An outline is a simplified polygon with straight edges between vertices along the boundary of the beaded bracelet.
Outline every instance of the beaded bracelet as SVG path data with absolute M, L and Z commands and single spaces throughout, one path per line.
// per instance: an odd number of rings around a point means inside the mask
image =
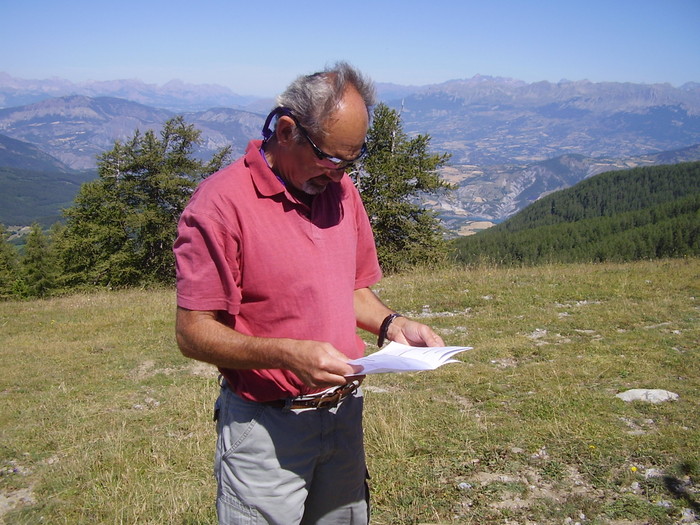
M 400 314 L 396 313 L 392 313 L 385 318 L 382 323 L 380 329 L 377 344 L 378 348 L 379 347 L 383 346 L 385 339 L 386 339 L 389 326 L 396 317 L 404 317 Z

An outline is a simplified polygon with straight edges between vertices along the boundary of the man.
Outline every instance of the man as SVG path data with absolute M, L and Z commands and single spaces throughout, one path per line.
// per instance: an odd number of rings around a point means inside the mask
M 264 141 L 250 141 L 245 156 L 202 182 L 181 217 L 175 247 L 178 281 L 177 340 L 184 355 L 216 365 L 224 379 L 217 404 L 218 434 L 215 469 L 218 486 L 217 509 L 220 523 L 329 524 L 366 524 L 369 518 L 362 430 L 362 399 L 360 381 L 348 361 L 364 355 L 364 344 L 355 331 L 357 326 L 390 340 L 422 346 L 443 346 L 442 340 L 427 326 L 397 315 L 369 290 L 381 277 L 369 221 L 358 193 L 345 171 L 364 154 L 371 107 L 374 103 L 374 86 L 347 63 L 338 63 L 334 68 L 296 79 L 279 98 L 263 129 Z

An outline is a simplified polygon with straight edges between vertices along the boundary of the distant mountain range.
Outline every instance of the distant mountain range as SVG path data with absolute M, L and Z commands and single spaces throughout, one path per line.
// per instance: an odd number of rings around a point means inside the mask
M 459 187 L 451 197 L 430 202 L 456 231 L 479 221 L 501 221 L 548 192 L 570 186 L 589 176 L 606 170 L 700 159 L 700 101 L 700 84 L 692 82 L 678 88 L 667 84 L 593 83 L 587 81 L 527 83 L 511 79 L 478 76 L 429 86 L 377 85 L 381 101 L 400 111 L 405 131 L 410 134 L 429 134 L 434 151 L 452 153 L 452 160 L 442 175 Z M 21 156 L 13 155 L 14 168 L 29 169 L 38 159 L 37 150 L 54 158 L 58 170 L 95 170 L 97 155 L 112 148 L 115 140 L 130 138 L 135 131 L 158 130 L 168 118 L 180 114 L 202 131 L 203 144 L 197 155 L 205 157 L 225 145 L 231 145 L 235 156 L 241 154 L 250 138 L 258 138 L 265 115 L 274 103 L 269 99 L 240 96 L 221 86 L 185 84 L 176 80 L 160 87 L 133 80 L 76 84 L 58 79 L 37 81 L 16 79 L 0 72 L 0 134 L 34 147 L 23 166 Z M 11 142 L 0 140 L 0 167 L 11 166 L 3 159 Z
M 165 121 L 177 114 L 173 111 L 149 106 L 123 99 L 108 97 L 93 98 L 82 95 L 73 95 L 43 100 L 26 106 L 0 109 L 0 133 L 33 144 L 73 169 L 95 169 L 98 155 L 112 148 L 116 139 L 123 141 L 133 136 L 135 131 L 159 130 Z M 202 132 L 203 144 L 200 153 L 205 156 L 226 145 L 231 145 L 235 153 L 242 153 L 250 137 L 259 137 L 264 117 L 247 111 L 225 108 L 218 108 L 191 113 L 182 112 L 188 123 L 196 125 Z
M 0 108 L 24 106 L 52 98 L 76 95 L 91 97 L 108 97 L 125 99 L 145 105 L 177 111 L 196 111 L 216 107 L 244 107 L 260 99 L 260 97 L 238 95 L 226 87 L 208 84 L 191 85 L 178 80 L 171 81 L 161 86 L 136 80 L 93 81 L 80 83 L 74 83 L 64 79 L 56 78 L 37 80 L 20 79 L 12 77 L 6 73 L 0 72 Z
M 643 155 L 682 148 L 700 143 L 700 83 L 690 83 L 678 88 L 665 84 L 648 85 L 625 83 L 562 82 L 555 84 L 547 82 L 531 83 L 487 77 L 475 77 L 468 80 L 457 80 L 425 88 L 403 98 L 403 120 L 407 130 L 431 134 L 436 148 L 453 153 L 453 162 L 460 164 L 520 164 L 545 160 L 567 154 L 579 154 L 592 157 L 622 157 Z

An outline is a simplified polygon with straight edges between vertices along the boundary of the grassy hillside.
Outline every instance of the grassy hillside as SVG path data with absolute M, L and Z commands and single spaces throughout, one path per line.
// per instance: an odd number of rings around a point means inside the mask
M 400 311 L 433 324 L 448 344 L 474 346 L 474 350 L 461 354 L 462 364 L 450 364 L 432 372 L 370 376 L 365 383 L 367 452 L 372 480 L 374 524 L 463 523 L 564 523 L 566 519 L 593 524 L 672 524 L 700 509 L 700 361 L 699 356 L 700 258 L 651 262 L 418 272 L 388 277 L 376 288 L 381 297 Z M 8 524 L 67 523 L 213 524 L 215 487 L 211 472 L 214 437 L 211 408 L 217 392 L 216 374 L 211 368 L 185 359 L 176 349 L 173 336 L 174 292 L 134 290 L 33 301 L 0 303 L 0 353 L 2 357 L 0 429 L 0 511 Z M 660 388 L 679 394 L 678 401 L 655 404 L 621 401 L 615 394 L 634 388 Z
M 508 264 L 534 264 L 545 262 L 623 261 L 664 257 L 674 257 L 700 254 L 700 161 L 675 165 L 640 168 L 625 171 L 604 173 L 586 180 L 570 188 L 556 192 L 537 201 L 503 223 L 470 237 L 459 239 L 455 242 L 458 259 L 466 264 L 487 260 Z

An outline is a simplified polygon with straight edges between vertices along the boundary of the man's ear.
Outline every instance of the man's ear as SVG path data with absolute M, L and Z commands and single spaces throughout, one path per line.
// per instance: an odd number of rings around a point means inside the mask
M 293 119 L 288 116 L 284 115 L 279 117 L 275 127 L 275 135 L 277 140 L 279 144 L 287 145 L 291 141 L 293 140 L 293 136 L 294 129 L 296 125 Z

